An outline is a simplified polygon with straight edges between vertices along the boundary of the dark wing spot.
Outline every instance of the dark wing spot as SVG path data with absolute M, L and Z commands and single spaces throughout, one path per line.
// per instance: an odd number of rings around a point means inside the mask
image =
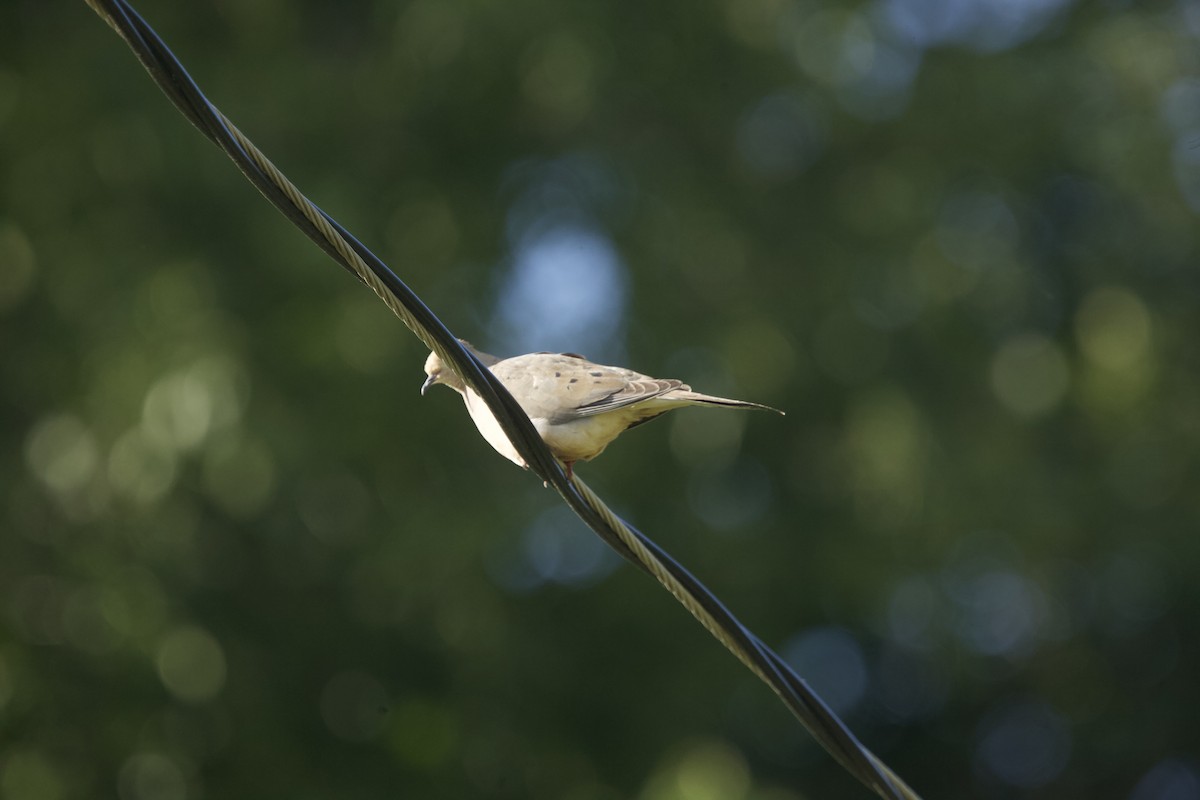
M 578 378 L 573 378 L 569 379 L 569 381 L 570 384 L 574 384 L 574 383 L 578 382 Z
M 561 372 L 556 371 L 555 373 L 555 377 L 557 378 L 561 377 Z

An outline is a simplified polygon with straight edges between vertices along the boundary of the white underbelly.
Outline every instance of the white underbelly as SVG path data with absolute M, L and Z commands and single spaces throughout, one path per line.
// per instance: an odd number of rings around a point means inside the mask
M 468 387 L 463 396 L 469 414 L 483 438 L 500 454 L 519 466 L 526 467 L 526 463 L 516 450 L 482 398 Z

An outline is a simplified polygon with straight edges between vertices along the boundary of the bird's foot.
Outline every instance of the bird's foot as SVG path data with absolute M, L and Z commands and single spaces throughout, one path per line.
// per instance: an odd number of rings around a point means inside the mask
M 564 468 L 565 474 L 568 482 L 573 481 L 573 466 L 575 462 L 571 461 L 572 462 L 560 462 Z M 544 481 L 543 484 L 544 488 L 550 488 L 550 481 Z

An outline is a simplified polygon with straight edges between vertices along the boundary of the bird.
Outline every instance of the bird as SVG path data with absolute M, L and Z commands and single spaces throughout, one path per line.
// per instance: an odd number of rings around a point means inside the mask
M 564 466 L 569 480 L 576 462 L 592 460 L 623 432 L 677 408 L 697 406 L 763 410 L 783 414 L 780 410 L 762 404 L 702 394 L 678 379 L 658 379 L 624 368 L 597 364 L 575 353 L 538 352 L 502 359 L 480 351 L 461 338 L 459 342 L 493 373 L 523 409 L 543 441 Z M 522 468 L 529 467 L 508 438 L 484 401 L 433 351 L 423 365 L 427 377 L 420 390 L 423 396 L 434 385 L 445 385 L 462 395 L 468 412 L 483 438 L 499 453 Z

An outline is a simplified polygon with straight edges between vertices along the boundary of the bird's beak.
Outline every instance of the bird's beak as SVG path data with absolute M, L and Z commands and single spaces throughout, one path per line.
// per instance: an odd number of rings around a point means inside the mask
M 421 394 L 423 397 L 431 386 L 435 385 L 436 381 L 434 376 L 429 376 L 423 384 L 421 388 Z

